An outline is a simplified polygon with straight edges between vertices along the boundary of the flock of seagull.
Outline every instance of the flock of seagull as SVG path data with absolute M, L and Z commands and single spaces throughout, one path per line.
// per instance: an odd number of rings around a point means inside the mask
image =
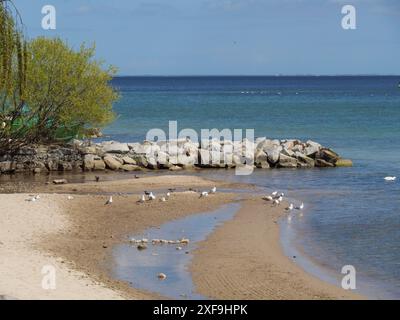
M 155 201 L 157 198 L 154 192 L 150 191 L 144 191 L 144 193 L 137 202 L 138 203 L 144 203 L 148 201 Z M 209 196 L 209 194 L 214 194 L 217 192 L 217 188 L 213 187 L 211 190 L 207 191 L 201 191 L 200 194 L 200 198 L 204 198 Z M 173 191 L 173 189 L 169 189 L 169 192 L 159 198 L 159 202 L 164 202 L 168 201 L 171 196 L 171 194 Z M 106 201 L 105 205 L 111 205 L 113 202 L 113 198 L 111 195 L 107 201 Z
M 274 206 L 278 206 L 281 205 L 285 195 L 284 193 L 279 193 L 278 191 L 274 191 L 269 195 L 263 197 L 263 200 L 271 202 Z M 303 210 L 304 208 L 304 204 L 303 202 L 298 206 L 296 206 L 292 203 L 291 202 L 287 208 L 286 206 L 286 211 L 290 212 L 294 210 L 295 209 L 301 211 Z M 287 218 L 289 223 L 290 221 L 291 223 L 292 218 L 293 217 L 289 214 Z M 303 213 L 301 212 L 299 216 L 303 216 Z

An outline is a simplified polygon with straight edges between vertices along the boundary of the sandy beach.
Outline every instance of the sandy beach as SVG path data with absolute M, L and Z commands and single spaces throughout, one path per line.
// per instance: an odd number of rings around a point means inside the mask
M 47 186 L 48 190 L 40 194 L 40 200 L 33 202 L 25 201 L 32 196 L 28 194 L 0 194 L 0 255 L 5 258 L 0 261 L 0 294 L 21 299 L 154 299 L 165 298 L 153 293 L 135 289 L 135 284 L 118 281 L 110 278 L 110 270 L 112 266 L 111 253 L 113 246 L 127 240 L 130 234 L 196 213 L 213 210 L 227 203 L 239 201 L 236 193 L 218 193 L 201 200 L 196 191 L 226 184 L 190 176 L 157 176 L 146 178 L 94 183 Z M 321 281 L 309 275 L 283 254 L 279 241 L 279 228 L 276 222 L 284 212 L 283 206 L 276 208 L 256 197 L 246 196 L 247 200 L 242 202 L 242 207 L 234 218 L 221 226 L 203 242 L 195 253 L 191 269 L 194 283 L 199 293 L 208 297 L 220 299 L 352 299 L 358 297 Z M 168 202 L 155 201 L 138 204 L 138 194 L 144 190 L 159 190 L 160 195 L 172 185 L 177 188 Z M 56 269 L 57 285 L 56 290 L 44 290 L 41 285 L 43 267 L 50 265 Z M 110 206 L 103 205 L 111 193 L 114 203 Z

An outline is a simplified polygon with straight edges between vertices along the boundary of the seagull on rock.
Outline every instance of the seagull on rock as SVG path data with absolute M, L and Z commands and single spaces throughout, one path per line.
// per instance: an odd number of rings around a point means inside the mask
M 110 198 L 106 201 L 105 205 L 111 205 L 113 202 L 113 198 L 111 195 Z

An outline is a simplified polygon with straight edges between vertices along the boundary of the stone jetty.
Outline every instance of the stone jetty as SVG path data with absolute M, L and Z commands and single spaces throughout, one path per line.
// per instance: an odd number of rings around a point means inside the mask
M 262 169 L 283 168 L 303 168 L 352 166 L 352 161 L 343 158 L 331 149 L 311 140 L 305 142 L 295 139 L 276 140 L 278 139 L 257 138 L 254 142 L 244 139 L 240 141 L 210 140 L 200 142 L 193 142 L 187 139 L 155 142 L 145 141 L 141 143 L 124 143 L 113 141 L 107 141 L 99 143 L 76 140 L 67 145 L 29 146 L 23 147 L 13 154 L 6 154 L 0 155 L 0 173 L 28 172 L 39 173 L 53 171 L 86 171 L 109 170 L 118 171 L 165 170 L 176 171 L 188 169 L 203 168 L 234 168 L 247 165 Z

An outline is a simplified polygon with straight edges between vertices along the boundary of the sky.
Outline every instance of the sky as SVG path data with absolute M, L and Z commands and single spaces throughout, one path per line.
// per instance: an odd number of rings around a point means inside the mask
M 83 42 L 96 44 L 96 57 L 118 67 L 119 75 L 307 75 L 368 74 L 400 74 L 400 0 L 183 0 L 14 0 L 26 27 L 28 37 L 44 36 L 49 37 L 60 36 L 76 49 Z M 44 5 L 52 5 L 57 9 L 57 30 L 42 30 L 41 23 L 43 16 L 41 12 Z M 341 22 L 343 17 L 342 6 L 350 4 L 356 8 L 357 28 L 353 30 L 343 30 Z

